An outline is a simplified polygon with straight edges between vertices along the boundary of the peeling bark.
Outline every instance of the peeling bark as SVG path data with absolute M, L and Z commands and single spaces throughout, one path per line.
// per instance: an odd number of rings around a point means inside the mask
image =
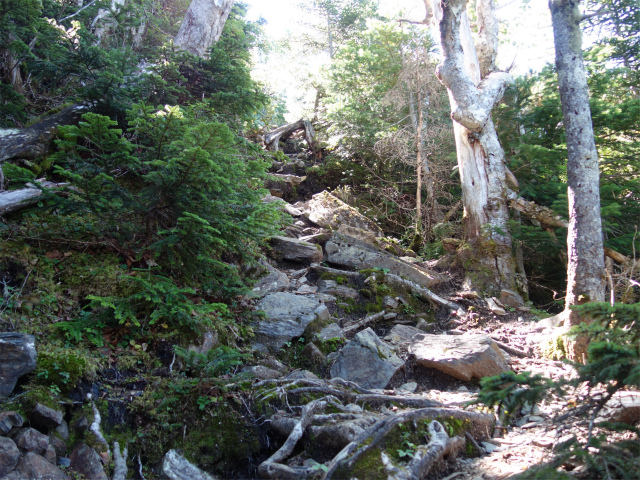
M 35 204 L 39 201 L 44 192 L 44 189 L 60 189 L 69 185 L 68 183 L 64 183 L 58 184 L 44 180 L 42 181 L 37 181 L 42 188 L 38 188 L 34 186 L 23 189 L 8 191 L 0 191 L 0 215 L 1 215 L 22 209 Z
M 174 40 L 174 45 L 179 48 L 199 57 L 206 58 L 209 49 L 221 36 L 225 23 L 229 16 L 235 0 L 192 0 L 177 35 Z
M 440 19 L 439 24 L 444 58 L 437 70 L 437 75 L 448 90 L 454 127 L 459 170 L 461 178 L 464 213 L 464 229 L 466 239 L 472 247 L 475 264 L 467 269 L 466 286 L 478 288 L 488 292 L 495 292 L 502 288 L 516 289 L 516 268 L 508 226 L 509 215 L 506 195 L 507 189 L 507 175 L 503 152 L 490 115 L 493 108 L 501 98 L 508 84 L 513 80 L 507 72 L 494 72 L 497 38 L 497 23 L 494 13 L 493 0 L 479 0 L 479 47 L 474 46 L 466 10 L 468 0 L 450 0 L 446 2 L 432 0 L 430 11 L 434 19 Z
M 605 298 L 605 272 L 600 206 L 598 157 L 593 133 L 588 90 L 582 52 L 582 39 L 579 22 L 582 16 L 578 7 L 579 0 L 550 0 L 549 5 L 552 17 L 556 55 L 556 66 L 567 141 L 568 159 L 567 168 L 569 207 L 569 224 L 567 237 L 568 253 L 568 276 L 565 312 L 567 325 L 579 324 L 580 318 L 569 308 L 573 305 L 589 302 L 603 302 Z

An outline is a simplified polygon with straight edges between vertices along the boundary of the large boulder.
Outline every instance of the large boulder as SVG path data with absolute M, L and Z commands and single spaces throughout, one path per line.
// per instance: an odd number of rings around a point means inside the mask
M 330 228 L 336 230 L 342 225 L 362 230 L 371 232 L 376 236 L 382 236 L 383 232 L 377 224 L 368 218 L 361 214 L 354 208 L 344 202 L 327 191 L 323 191 L 313 196 L 308 205 L 305 215 L 311 222 L 326 228 Z
M 291 339 L 302 336 L 311 325 L 317 323 L 319 328 L 323 327 L 322 323 L 327 321 L 331 318 L 328 309 L 321 301 L 317 295 L 298 295 L 286 292 L 277 292 L 266 296 L 256 305 L 256 309 L 264 311 L 266 318 L 259 322 L 256 329 L 257 338 L 253 347 L 260 351 L 270 350 L 274 352 L 279 350 Z
M 434 369 L 449 375 L 457 379 L 464 381 L 497 375 L 504 371 L 510 370 L 508 355 L 502 351 L 490 337 L 483 335 L 464 335 L 460 336 L 444 335 L 421 334 L 413 337 L 408 349 L 412 359 L 417 366 Z
M 380 339 L 370 327 L 357 334 L 339 353 L 335 362 L 330 371 L 331 378 L 339 377 L 354 382 L 364 388 L 385 388 L 396 372 L 403 367 L 404 362 L 395 355 L 389 346 Z
M 68 477 L 56 466 L 52 464 L 43 457 L 30 451 L 21 458 L 16 468 L 16 472 L 23 474 L 27 478 L 31 480 L 68 480 Z
M 20 452 L 17 446 L 11 439 L 4 437 L 0 437 L 0 479 L 15 469 L 18 463 L 20 456 Z
M 49 437 L 32 428 L 23 428 L 12 438 L 21 451 L 32 452 L 43 455 L 49 445 Z
M 81 444 L 75 448 L 70 457 L 71 463 L 71 468 L 83 475 L 88 480 L 108 480 L 108 478 L 104 471 L 100 455 L 92 448 L 85 444 Z
M 395 256 L 355 238 L 339 233 L 335 233 L 325 246 L 328 262 L 338 265 L 359 270 L 375 268 L 388 269 L 391 273 L 404 278 L 418 285 L 428 288 L 442 281 L 442 277 L 436 273 L 404 261 Z
M 216 478 L 201 470 L 183 457 L 174 450 L 170 450 L 165 455 L 162 466 L 163 473 L 171 480 L 214 480 Z
M 12 393 L 18 379 L 22 376 L 35 370 L 36 366 L 36 358 L 35 339 L 33 335 L 10 332 L 0 333 L 0 397 L 4 396 L 8 396 Z
M 276 260 L 285 260 L 304 264 L 317 263 L 322 262 L 323 258 L 322 248 L 318 245 L 287 237 L 273 236 L 270 241 L 271 250 L 269 251 L 269 255 Z

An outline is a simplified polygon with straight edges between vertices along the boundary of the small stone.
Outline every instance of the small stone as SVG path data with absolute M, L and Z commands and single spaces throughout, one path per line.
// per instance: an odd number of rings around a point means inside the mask
M 84 417 L 81 417 L 73 423 L 72 428 L 72 429 L 81 434 L 87 431 L 89 424 L 87 418 L 83 416 Z
M 302 286 L 297 289 L 297 293 L 315 293 L 318 291 L 318 287 L 304 284 Z
M 58 465 L 62 467 L 68 468 L 71 464 L 71 460 L 67 457 L 60 457 L 58 461 Z
M 38 402 L 31 413 L 31 420 L 33 425 L 38 428 L 47 429 L 54 429 L 62 424 L 63 420 L 63 415 L 61 411 L 56 410 L 39 403 Z
M 54 431 L 60 438 L 64 440 L 68 440 L 69 436 L 69 430 L 67 422 L 63 419 L 61 424 L 57 427 L 56 427 Z
M 344 409 L 345 412 L 348 413 L 358 414 L 363 412 L 363 411 L 362 407 L 356 404 L 350 403 L 345 406 Z
M 532 440 L 532 444 L 539 447 L 548 449 L 552 447 L 553 445 L 553 440 L 552 440 L 548 438 L 535 438 Z
M 331 323 L 325 327 L 318 333 L 315 335 L 314 340 L 321 341 L 321 342 L 333 339 L 343 339 L 345 338 L 342 330 L 337 323 Z
M 59 438 L 53 435 L 49 437 L 49 442 L 50 444 L 54 449 L 58 457 L 61 457 L 65 455 L 67 451 L 67 446 L 65 442 Z
M 260 365 L 254 366 L 244 367 L 241 371 L 244 373 L 248 373 L 252 375 L 256 380 L 268 380 L 280 378 L 282 375 L 282 373 L 274 369 Z
M 418 386 L 419 385 L 415 382 L 408 382 L 398 387 L 398 390 L 406 392 L 413 393 L 415 392 Z
M 301 352 L 302 357 L 305 364 L 313 369 L 317 368 L 324 364 L 326 360 L 326 356 L 321 352 L 315 344 L 310 343 L 305 346 Z
M 488 442 L 481 442 L 481 445 L 485 450 L 488 454 L 490 454 L 495 451 L 498 447 L 498 446 Z
M 385 296 L 383 299 L 383 308 L 392 310 L 398 308 L 399 304 L 398 300 L 397 300 L 393 297 L 389 296 Z
M 532 415 L 528 415 L 530 416 L 528 418 L 530 422 L 540 422 L 544 421 L 544 418 L 540 416 Z
M 419 330 L 427 332 L 433 329 L 433 326 L 426 321 L 426 320 L 422 318 L 417 322 L 416 326 Z
M 522 297 L 516 292 L 508 289 L 503 289 L 500 293 L 500 299 L 501 303 L 508 307 L 512 307 L 515 308 L 524 306 L 524 301 Z
M 285 377 L 286 380 L 317 380 L 319 377 L 314 373 L 307 370 L 296 370 Z
M 469 390 L 468 389 L 466 386 L 461 386 L 455 390 L 458 392 L 468 393 Z
M 0 479 L 15 469 L 20 458 L 20 452 L 13 440 L 5 437 L 0 437 Z
M 498 305 L 495 298 L 491 297 L 485 299 L 486 302 L 491 312 L 497 315 L 505 315 L 507 314 L 506 310 Z
M 24 420 L 22 416 L 18 413 L 13 411 L 6 411 L 0 413 L 0 435 L 5 435 L 9 433 L 13 428 L 20 428 L 24 425 Z
M 398 315 L 397 313 L 393 312 L 389 313 L 386 314 L 382 316 L 384 320 L 389 320 L 397 317 Z
M 57 455 L 54 447 L 50 444 L 45 451 L 43 455 L 44 458 L 48 461 L 54 465 L 56 465 L 56 463 Z

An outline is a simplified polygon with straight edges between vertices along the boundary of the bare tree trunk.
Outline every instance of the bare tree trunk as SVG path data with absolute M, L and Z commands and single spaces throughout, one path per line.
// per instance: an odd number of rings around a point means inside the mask
M 207 51 L 221 36 L 224 26 L 234 4 L 234 0 L 192 0 L 178 33 L 175 38 L 174 43 L 177 47 L 190 53 L 203 58 L 207 56 Z
M 586 77 L 581 47 L 579 0 L 549 0 L 552 17 L 556 55 L 556 66 L 567 141 L 568 154 L 567 173 L 568 177 L 569 223 L 567 239 L 568 249 L 568 275 L 565 317 L 566 326 L 579 323 L 580 319 L 569 307 L 588 302 L 602 302 L 605 298 L 605 271 L 601 222 L 598 159 L 593 132 Z
M 497 44 L 497 24 L 495 20 L 493 0 L 477 0 L 479 31 L 480 59 L 473 41 L 466 11 L 468 0 L 450 0 L 446 2 L 432 0 L 431 11 L 426 14 L 440 20 L 439 24 L 444 58 L 437 71 L 438 76 L 448 90 L 451 107 L 459 168 L 461 179 L 464 210 L 464 226 L 465 236 L 472 249 L 471 256 L 464 259 L 466 266 L 466 285 L 488 293 L 498 291 L 502 288 L 516 290 L 516 267 L 508 226 L 509 214 L 506 194 L 507 188 L 504 155 L 490 115 L 495 104 L 501 99 L 507 84 L 512 81 L 511 76 L 504 72 L 495 72 L 495 55 Z

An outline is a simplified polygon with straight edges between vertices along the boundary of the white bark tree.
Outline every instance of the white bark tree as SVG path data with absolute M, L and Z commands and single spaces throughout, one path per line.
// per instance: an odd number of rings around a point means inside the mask
M 226 21 L 234 4 L 234 0 L 192 0 L 177 35 L 174 40 L 174 44 L 179 48 L 193 54 L 203 58 L 207 56 L 208 49 L 220 38 Z
M 605 270 L 600 207 L 598 155 L 594 138 L 586 76 L 581 47 L 582 42 L 580 26 L 581 14 L 579 8 L 579 0 L 549 0 L 552 17 L 556 56 L 556 66 L 567 141 L 568 159 L 567 168 L 569 208 L 569 223 L 567 239 L 568 249 L 568 276 L 565 317 L 565 326 L 574 325 L 580 321 L 579 317 L 569 309 L 570 306 L 591 301 L 602 302 L 605 298 Z
M 502 149 L 490 115 L 493 108 L 502 97 L 507 85 L 513 81 L 509 73 L 496 71 L 495 62 L 498 40 L 498 24 L 494 13 L 495 7 L 493 0 L 477 0 L 476 7 L 478 22 L 478 43 L 474 45 L 466 9 L 468 0 L 424 0 L 427 7 L 427 16 L 424 22 L 434 21 L 439 22 L 443 59 L 437 70 L 438 77 L 448 90 L 454 127 L 459 170 L 461 178 L 464 213 L 464 229 L 466 240 L 471 247 L 471 253 L 465 256 L 466 284 L 486 292 L 496 292 L 502 288 L 516 289 L 516 270 L 508 224 L 509 218 L 507 172 Z

